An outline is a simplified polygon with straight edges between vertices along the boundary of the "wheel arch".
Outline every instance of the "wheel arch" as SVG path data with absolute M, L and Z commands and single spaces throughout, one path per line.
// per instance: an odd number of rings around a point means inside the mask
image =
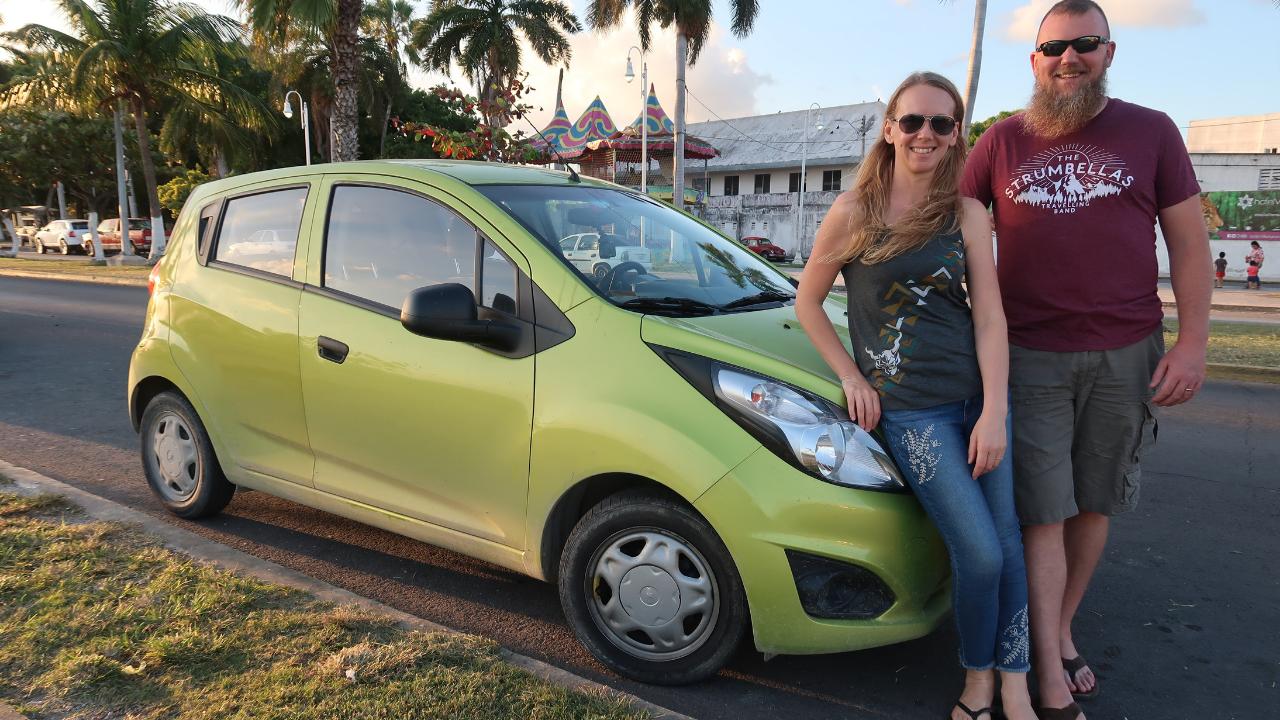
M 571 532 L 578 523 L 590 510 L 608 497 L 630 490 L 645 490 L 680 503 L 711 525 L 709 521 L 695 508 L 692 502 L 662 483 L 640 475 L 619 472 L 602 474 L 581 480 L 563 493 L 556 501 L 543 526 L 540 545 L 540 565 L 544 577 L 553 584 L 557 581 L 561 556 Z
M 195 407 L 195 404 L 180 387 L 167 378 L 153 375 L 145 378 L 137 383 L 132 390 L 129 402 L 130 420 L 135 432 L 139 432 L 142 416 L 147 406 L 153 398 L 165 391 L 175 391 Z

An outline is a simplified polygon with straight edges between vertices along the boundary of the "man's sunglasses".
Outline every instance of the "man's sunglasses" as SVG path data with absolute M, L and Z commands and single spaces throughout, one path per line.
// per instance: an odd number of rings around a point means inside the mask
M 901 131 L 908 134 L 919 132 L 923 127 L 927 120 L 934 134 L 941 136 L 949 135 L 955 129 L 957 122 L 954 118 L 946 115 L 933 115 L 907 114 L 896 118 L 889 118 L 897 123 Z
M 1054 40 L 1043 42 L 1035 49 L 1046 57 L 1057 57 L 1063 55 L 1068 47 L 1074 48 L 1076 53 L 1083 54 L 1093 52 L 1101 45 L 1110 44 L 1110 39 L 1095 35 L 1088 35 L 1069 40 Z

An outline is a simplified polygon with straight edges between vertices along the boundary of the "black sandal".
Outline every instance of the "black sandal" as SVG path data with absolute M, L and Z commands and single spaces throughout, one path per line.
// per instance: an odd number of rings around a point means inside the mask
M 977 710 L 971 709 L 962 702 L 961 701 L 957 701 L 954 707 L 959 709 L 966 714 L 973 720 L 978 720 L 984 714 L 991 716 L 992 714 L 992 708 L 988 707 Z M 949 713 L 946 719 L 950 720 L 951 715 Z
M 1075 675 L 1082 669 L 1089 667 L 1087 662 L 1082 656 L 1078 655 L 1072 659 L 1062 658 L 1062 664 L 1064 669 L 1071 678 L 1072 683 L 1079 685 Z M 1098 677 L 1095 672 L 1095 680 L 1093 689 L 1087 692 L 1073 692 L 1072 696 L 1075 700 L 1086 701 L 1097 697 L 1100 691 L 1100 685 Z
M 1039 720 L 1074 720 L 1081 715 L 1082 712 L 1077 704 L 1073 702 L 1067 706 L 1062 708 L 1053 708 L 1043 707 L 1035 708 L 1034 711 Z

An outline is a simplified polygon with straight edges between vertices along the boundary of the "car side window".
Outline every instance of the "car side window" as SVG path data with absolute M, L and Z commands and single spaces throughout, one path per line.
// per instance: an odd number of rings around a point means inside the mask
M 481 305 L 513 315 L 517 314 L 517 271 L 510 259 L 490 241 L 486 240 L 484 244 L 481 277 Z
M 299 228 L 307 193 L 307 188 L 291 188 L 233 198 L 227 201 L 212 259 L 287 277 L 292 275 Z
M 469 223 L 456 213 L 440 204 L 416 194 L 387 188 L 343 185 L 334 188 L 327 225 L 323 281 L 325 287 L 398 309 L 411 291 L 421 287 L 444 283 L 459 283 L 476 292 L 475 265 L 478 233 Z

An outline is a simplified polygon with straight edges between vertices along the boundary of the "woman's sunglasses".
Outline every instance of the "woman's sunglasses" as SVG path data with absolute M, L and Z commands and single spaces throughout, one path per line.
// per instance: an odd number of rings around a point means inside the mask
M 1076 53 L 1083 54 L 1095 51 L 1100 45 L 1109 44 L 1109 39 L 1095 35 L 1088 35 L 1069 40 L 1053 40 L 1044 42 L 1037 46 L 1037 51 L 1048 57 L 1057 57 L 1063 55 L 1069 46 L 1074 49 Z
M 933 115 L 908 114 L 895 118 L 889 119 L 897 122 L 901 131 L 908 134 L 919 132 L 923 127 L 927 120 L 934 134 L 941 136 L 949 135 L 955 129 L 957 121 L 952 117 L 945 115 Z

